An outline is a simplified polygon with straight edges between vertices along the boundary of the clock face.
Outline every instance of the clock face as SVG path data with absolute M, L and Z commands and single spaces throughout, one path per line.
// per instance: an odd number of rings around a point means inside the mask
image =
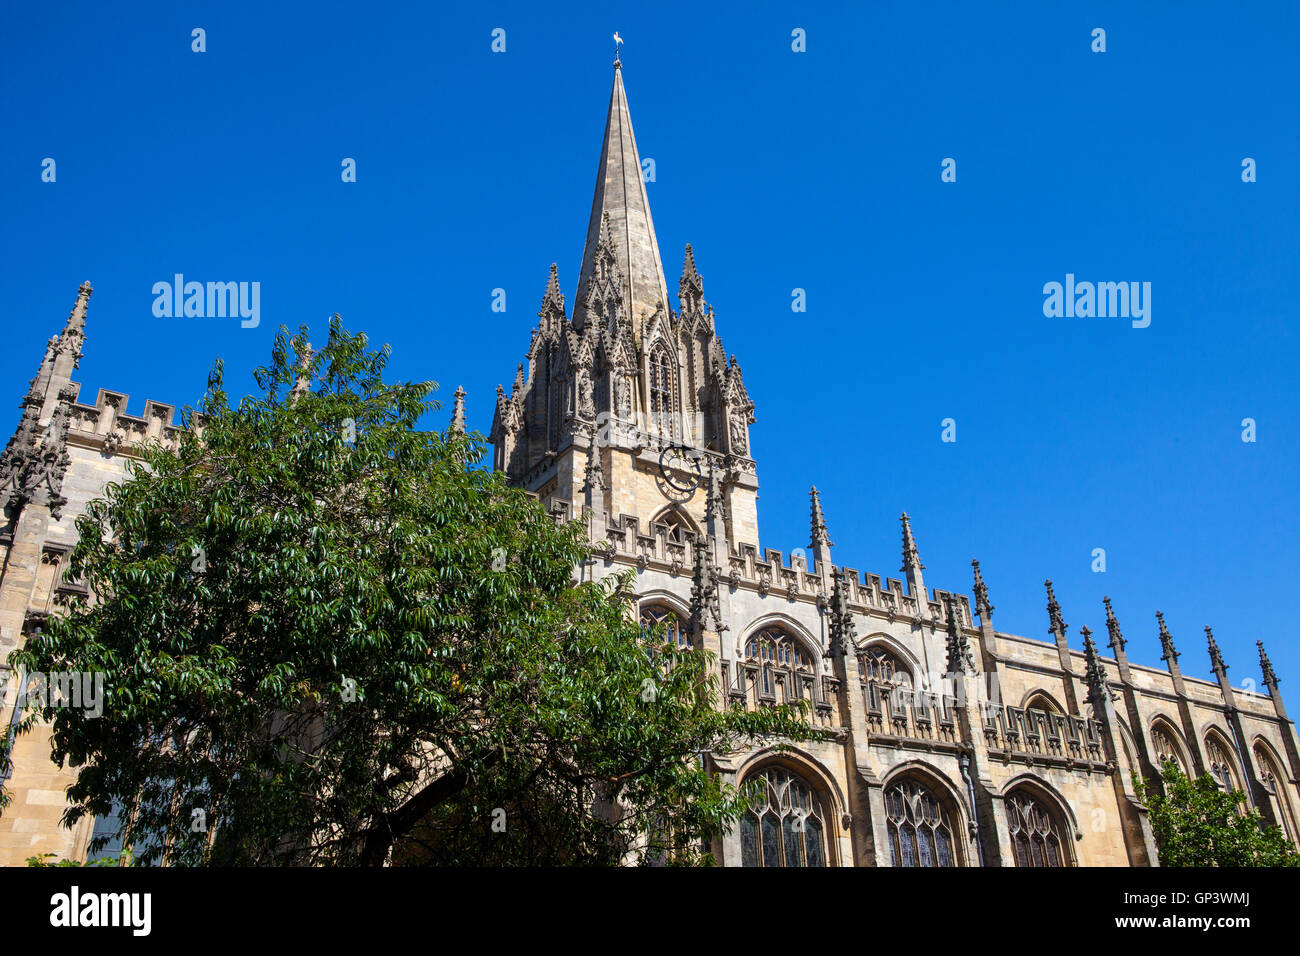
M 680 502 L 690 499 L 702 481 L 702 471 L 700 463 L 700 452 L 683 445 L 670 445 L 661 452 L 657 482 L 661 491 L 672 500 Z

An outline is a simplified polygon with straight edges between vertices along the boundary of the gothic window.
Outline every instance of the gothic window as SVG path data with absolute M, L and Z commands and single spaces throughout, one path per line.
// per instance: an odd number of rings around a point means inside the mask
M 752 776 L 746 783 L 758 783 L 759 794 L 750 810 L 739 822 L 743 867 L 821 867 L 827 865 L 826 840 L 826 815 L 816 793 L 805 780 L 782 767 L 769 767 Z
M 694 533 L 687 520 L 679 511 L 669 508 L 663 512 L 651 522 L 651 526 L 661 525 L 667 527 L 669 539 L 679 543 L 686 543 L 688 534 Z
M 911 687 L 911 675 L 909 669 L 893 653 L 881 646 L 869 646 L 858 655 L 859 678 L 866 684 L 868 708 L 878 713 L 894 688 Z M 894 700 L 895 707 L 901 705 L 901 701 Z
M 1228 750 L 1217 735 L 1213 734 L 1206 737 L 1206 754 L 1211 774 L 1218 785 L 1228 793 L 1242 789 L 1238 782 L 1234 763 L 1228 754 Z
M 1161 768 L 1168 762 L 1172 761 L 1179 770 L 1185 774 L 1187 773 L 1187 767 L 1180 750 L 1174 742 L 1172 733 L 1164 725 L 1157 725 L 1152 728 L 1151 735 L 1152 743 L 1155 753 L 1157 765 Z
M 676 375 L 675 364 L 666 345 L 661 341 L 653 347 L 649 360 L 649 390 L 651 421 L 651 427 L 666 437 L 677 438 L 676 414 Z
M 1026 703 L 1026 709 L 1033 709 L 1049 713 L 1062 713 L 1061 708 L 1050 698 L 1043 694 L 1039 693 L 1031 697 Z
M 1263 743 L 1256 743 L 1254 750 L 1255 761 L 1259 771 L 1260 782 L 1268 793 L 1274 816 L 1290 841 L 1294 844 L 1297 840 L 1295 824 L 1291 816 L 1290 804 L 1286 789 L 1286 775 L 1281 771 L 1278 763 Z
M 931 789 L 913 779 L 906 779 L 885 788 L 885 803 L 887 822 L 887 834 L 892 865 L 899 867 L 950 867 L 958 865 L 951 818 L 944 804 Z
M 785 675 L 786 699 L 807 696 L 804 691 L 810 689 L 815 672 L 812 656 L 800 641 L 779 628 L 768 628 L 750 637 L 746 644 L 746 658 L 751 668 L 756 670 L 760 694 L 765 697 L 774 698 L 777 671 Z
M 647 640 L 654 639 L 657 634 L 662 634 L 661 640 L 681 648 L 689 648 L 691 644 L 689 636 L 676 612 L 664 606 L 651 604 L 643 607 L 640 613 L 640 621 L 643 637 Z
M 1060 832 L 1055 816 L 1043 802 L 1022 791 L 1017 791 L 1008 796 L 1005 802 L 1016 865 L 1024 867 L 1059 867 L 1065 865 Z

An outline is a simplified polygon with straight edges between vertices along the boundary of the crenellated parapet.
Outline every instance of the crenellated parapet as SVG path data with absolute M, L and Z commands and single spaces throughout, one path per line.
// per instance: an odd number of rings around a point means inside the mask
M 130 457 L 148 442 L 156 440 L 173 451 L 179 448 L 182 427 L 173 423 L 176 409 L 172 404 L 146 400 L 142 415 L 132 415 L 127 412 L 127 394 L 100 388 L 93 406 L 76 401 L 72 404 L 68 440 L 71 444 L 100 451 L 109 456 L 123 454 Z

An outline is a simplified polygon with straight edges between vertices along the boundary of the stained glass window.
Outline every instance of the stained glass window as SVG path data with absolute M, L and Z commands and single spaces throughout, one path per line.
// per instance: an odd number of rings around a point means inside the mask
M 740 823 L 742 862 L 744 866 L 820 867 L 827 865 L 825 841 L 826 826 L 824 813 L 820 801 L 806 781 L 783 767 L 769 767 L 750 777 L 748 782 L 759 782 L 759 799 Z M 756 833 L 761 834 L 761 844 L 753 838 Z
M 1187 767 L 1181 755 L 1181 751 L 1173 742 L 1171 733 L 1163 725 L 1156 725 L 1151 732 L 1152 743 L 1155 751 L 1157 765 L 1162 767 L 1166 763 L 1172 761 L 1183 773 L 1187 773 Z
M 1209 762 L 1212 775 L 1221 788 L 1229 792 L 1242 789 L 1237 785 L 1235 767 L 1218 737 L 1210 734 L 1206 739 L 1206 754 Z
M 1028 867 L 1059 867 L 1064 865 L 1064 854 L 1059 828 L 1055 817 L 1044 803 L 1022 791 L 1017 791 L 1008 796 L 1005 803 L 1012 844 L 1014 848 L 1017 865 Z
M 643 637 L 648 640 L 658 633 L 662 633 L 661 641 L 675 644 L 679 647 L 686 648 L 691 646 L 689 635 L 675 612 L 668 608 L 660 605 L 647 605 L 641 609 L 640 620 Z M 662 628 L 661 632 L 657 629 Z
M 885 801 L 891 860 L 895 866 L 914 867 L 950 867 L 955 865 L 951 820 L 944 805 L 929 788 L 914 779 L 906 779 L 888 787 L 885 792 Z
M 769 628 L 750 637 L 746 643 L 746 657 L 749 662 L 758 665 L 760 685 L 765 696 L 775 696 L 774 667 L 795 675 L 788 679 L 786 693 L 789 698 L 804 695 L 800 675 L 813 676 L 815 672 L 813 657 L 800 641 L 778 628 Z

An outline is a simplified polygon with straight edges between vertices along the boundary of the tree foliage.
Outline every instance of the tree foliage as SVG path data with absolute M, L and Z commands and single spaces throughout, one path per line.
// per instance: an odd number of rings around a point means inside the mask
M 431 383 L 387 383 L 388 347 L 375 351 L 333 317 L 327 346 L 311 354 L 305 328 L 292 338 L 282 329 L 257 379 L 261 394 L 229 404 L 219 360 L 197 413 L 187 408 L 178 451 L 153 445 L 127 478 L 86 509 L 69 567 L 95 597 L 77 601 L 11 660 L 31 671 L 103 672 L 104 714 L 48 707 L 54 757 L 78 768 L 64 822 L 117 809 L 139 864 L 613 863 L 656 857 L 699 863 L 701 841 L 720 832 L 743 811 L 747 797 L 706 771 L 707 757 L 759 738 L 780 742 L 814 735 L 797 708 L 721 709 L 715 660 L 641 635 L 626 576 L 578 583 L 574 572 L 594 561 L 582 523 L 556 524 L 533 499 L 482 467 L 482 436 L 422 429 L 421 418 L 438 408 Z
M 1170 760 L 1162 768 L 1163 794 L 1150 791 L 1142 780 L 1134 775 L 1139 798 L 1148 804 L 1150 820 L 1162 867 L 1201 867 L 1300 866 L 1300 855 L 1280 828 L 1264 823 L 1258 809 L 1243 810 L 1247 797 L 1241 790 L 1225 791 L 1208 773 L 1191 780 Z

